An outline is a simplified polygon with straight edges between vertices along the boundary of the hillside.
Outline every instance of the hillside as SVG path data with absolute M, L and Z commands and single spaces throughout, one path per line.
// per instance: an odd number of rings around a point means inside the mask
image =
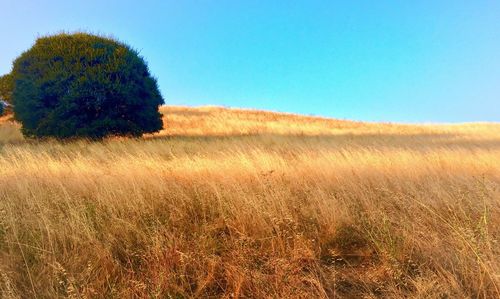
M 174 106 L 162 106 L 160 110 L 164 116 L 164 129 L 157 134 L 146 136 L 145 138 L 167 136 L 241 136 L 270 135 L 293 136 L 323 136 L 328 135 L 332 136 L 373 135 L 379 137 L 390 136 L 440 135 L 435 137 L 444 137 L 441 135 L 454 135 L 461 139 L 484 139 L 493 141 L 499 139 L 500 123 L 489 123 L 439 124 L 413 125 L 392 123 L 376 123 L 360 122 L 294 114 L 247 109 L 240 109 L 211 106 L 192 107 Z M 17 132 L 19 125 L 11 123 L 12 115 L 0 117 L 0 142 L 5 142 L 6 138 L 1 138 L 2 133 L 11 135 L 10 139 L 23 139 Z
M 165 106 L 160 109 L 164 116 L 165 130 L 159 133 L 160 136 L 177 136 L 250 135 L 265 134 L 317 136 L 324 135 L 343 135 L 352 134 L 356 135 L 379 134 L 413 135 L 418 134 L 463 134 L 487 136 L 499 139 L 498 133 L 500 128 L 500 123 L 470 123 L 447 125 L 405 125 L 389 123 L 369 123 L 301 115 L 246 109 L 239 109 L 210 106 L 196 108 L 176 106 Z
M 209 107 L 192 108 L 163 106 L 165 130 L 141 139 L 111 138 L 98 143 L 82 140 L 68 142 L 24 140 L 19 133 L 19 126 L 3 118 L 0 122 L 0 298 L 48 298 L 58 297 L 81 298 L 246 298 L 496 298 L 500 293 L 500 124 L 484 123 L 452 125 L 410 125 L 366 123 L 260 111 Z

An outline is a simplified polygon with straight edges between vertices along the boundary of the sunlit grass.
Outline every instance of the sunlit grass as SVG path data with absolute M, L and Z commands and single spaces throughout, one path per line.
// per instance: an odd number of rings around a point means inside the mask
M 137 140 L 111 138 L 102 142 L 77 141 L 67 142 L 21 140 L 17 125 L 3 121 L 0 128 L 0 297 L 114 297 L 118 298 L 141 297 L 337 297 L 495 298 L 499 296 L 500 272 L 500 126 L 496 124 L 432 125 L 421 126 L 360 123 L 254 111 L 230 110 L 215 107 L 201 108 L 164 107 L 166 129 L 158 134 Z

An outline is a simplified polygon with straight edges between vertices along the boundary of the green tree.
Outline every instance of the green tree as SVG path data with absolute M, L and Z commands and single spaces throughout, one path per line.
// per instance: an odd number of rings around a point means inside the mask
M 67 138 L 76 137 L 101 138 L 110 135 L 120 135 L 139 136 L 144 133 L 158 132 L 162 127 L 162 120 L 158 108 L 164 101 L 159 91 L 156 80 L 151 76 L 146 63 L 137 52 L 125 44 L 109 38 L 83 33 L 75 34 L 61 34 L 39 38 L 34 46 L 14 61 L 12 77 L 15 83 L 12 95 L 15 118 L 22 123 L 22 131 L 26 136 Z
M 4 105 L 6 104 L 10 104 L 13 90 L 13 82 L 12 75 L 10 74 L 6 74 L 2 76 L 0 76 L 0 114 L 1 115 L 5 112 L 10 112 L 12 107 Z M 2 103 L 1 101 L 5 101 L 5 103 Z
M 9 73 L 2 76 L 0 76 L 0 100 L 3 100 L 7 102 L 7 103 L 11 103 L 12 92 L 13 92 L 14 87 L 12 74 Z

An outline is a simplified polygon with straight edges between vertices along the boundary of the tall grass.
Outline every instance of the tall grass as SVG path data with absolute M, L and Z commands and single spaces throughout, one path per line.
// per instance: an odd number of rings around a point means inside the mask
M 57 297 L 83 298 L 279 297 L 351 298 L 355 297 L 494 298 L 500 295 L 500 132 L 498 124 L 484 124 L 453 126 L 412 126 L 356 123 L 278 114 L 214 108 L 194 109 L 170 107 L 166 110 L 166 131 L 143 140 L 111 139 L 102 142 L 0 141 L 0 297 L 50 298 Z M 183 130 L 182 124 L 192 124 Z

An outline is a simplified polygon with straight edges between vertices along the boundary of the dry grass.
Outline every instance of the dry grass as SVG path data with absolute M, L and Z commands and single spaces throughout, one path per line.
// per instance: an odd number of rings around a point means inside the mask
M 0 298 L 51 298 L 56 297 L 93 298 L 275 297 L 388 298 L 494 298 L 500 296 L 500 124 L 490 124 L 406 126 L 389 124 L 371 124 L 251 111 L 210 108 L 165 107 L 166 131 L 142 140 L 112 139 L 101 142 L 76 141 L 68 143 L 23 141 L 16 125 L 5 121 L 0 127 Z

